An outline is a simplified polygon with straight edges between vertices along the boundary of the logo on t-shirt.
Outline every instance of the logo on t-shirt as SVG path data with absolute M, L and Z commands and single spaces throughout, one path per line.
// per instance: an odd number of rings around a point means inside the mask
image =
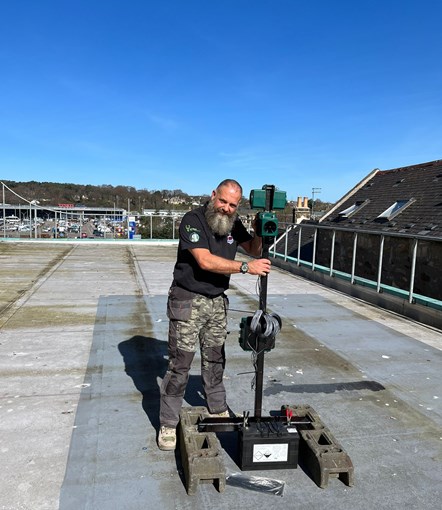
M 228 234 L 227 238 L 227 242 L 228 244 L 232 244 L 234 241 L 233 236 L 230 234 Z
M 190 237 L 190 241 L 193 243 L 197 243 L 198 242 L 200 238 L 198 234 L 196 232 L 192 232 L 194 233 L 191 233 Z

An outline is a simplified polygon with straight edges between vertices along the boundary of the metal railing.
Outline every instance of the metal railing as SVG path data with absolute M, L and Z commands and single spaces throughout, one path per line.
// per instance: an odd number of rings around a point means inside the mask
M 353 284 L 361 284 L 375 289 L 377 293 L 385 292 L 406 298 L 410 304 L 419 302 L 424 305 L 442 310 L 442 301 L 430 297 L 414 293 L 418 247 L 420 241 L 439 243 L 442 242 L 441 238 L 390 232 L 389 233 L 360 229 L 353 231 L 343 228 L 321 225 L 303 224 L 293 224 L 287 226 L 284 232 L 270 247 L 270 256 L 294 263 L 298 266 L 309 268 L 312 272 L 319 271 L 333 277 L 342 278 Z M 382 282 L 382 273 L 385 241 L 386 237 L 407 239 L 412 242 L 410 272 L 409 270 L 409 286 L 407 290 L 394 287 Z M 376 280 L 355 275 L 358 252 L 358 239 L 361 234 L 379 237 L 379 246 L 377 274 Z M 336 232 L 342 232 L 353 235 L 351 258 L 351 272 L 347 273 L 334 268 L 335 260 Z M 317 261 L 318 247 L 318 233 L 321 229 L 331 231 L 330 256 L 330 265 L 318 265 Z M 313 230 L 313 236 L 311 260 L 303 259 L 301 255 L 303 229 Z M 297 246 L 297 257 L 289 256 L 289 235 L 294 236 L 297 230 L 298 241 Z

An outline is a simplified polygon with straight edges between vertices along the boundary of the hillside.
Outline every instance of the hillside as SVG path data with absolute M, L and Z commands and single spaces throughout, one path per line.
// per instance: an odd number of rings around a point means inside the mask
M 200 196 L 190 196 L 180 190 L 156 190 L 138 189 L 129 186 L 93 185 L 84 185 L 69 183 L 57 183 L 32 181 L 28 182 L 20 182 L 4 180 L 5 188 L 5 203 L 19 204 L 22 198 L 27 201 L 38 200 L 42 206 L 46 205 L 71 204 L 80 204 L 91 207 L 119 207 L 126 208 L 130 205 L 130 210 L 179 208 L 188 209 L 194 202 L 199 203 L 205 199 Z
M 156 210 L 165 209 L 186 210 L 208 199 L 208 195 L 201 195 L 191 196 L 179 189 L 171 190 L 158 190 L 138 189 L 129 186 L 95 185 L 86 185 L 67 183 L 37 182 L 38 181 L 21 182 L 2 180 L 5 185 L 5 203 L 14 204 L 26 203 L 33 200 L 38 201 L 41 206 L 47 205 L 70 204 L 84 205 L 90 207 L 112 207 L 128 209 L 132 211 L 141 211 L 145 209 L 152 209 Z M 316 199 L 314 208 L 317 212 L 327 210 L 333 204 Z M 288 202 L 286 210 L 287 219 L 296 203 Z M 245 196 L 242 204 L 243 208 L 248 208 L 249 202 Z M 311 200 L 308 205 L 311 207 Z

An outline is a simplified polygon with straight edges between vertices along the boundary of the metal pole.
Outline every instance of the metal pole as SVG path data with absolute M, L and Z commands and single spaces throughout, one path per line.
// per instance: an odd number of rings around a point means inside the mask
M 329 275 L 332 276 L 333 276 L 334 257 L 335 249 L 335 244 L 336 232 L 337 231 L 333 230 L 332 237 L 331 257 L 330 264 L 330 271 Z
M 127 218 L 127 237 L 129 240 L 130 236 L 130 229 L 129 222 L 130 204 L 130 200 L 128 197 L 128 201 Z
M 415 276 L 416 261 L 417 255 L 418 239 L 414 239 L 413 242 L 413 248 L 412 261 L 410 279 L 409 301 L 410 305 L 413 302 L 414 282 Z
M 262 347 L 262 342 L 259 338 L 257 339 L 258 351 L 256 362 L 256 372 L 255 395 L 255 403 L 254 416 L 258 418 L 262 417 L 262 401 L 263 385 L 264 363 L 264 350 Z M 266 275 L 260 277 L 260 286 L 259 307 L 265 314 L 267 301 L 267 290 L 268 276 Z M 268 258 L 269 251 L 268 242 L 268 238 L 263 238 L 263 248 L 261 258 Z
M 314 210 L 315 194 L 320 193 L 321 193 L 321 188 L 312 188 L 312 206 L 311 219 L 314 220 L 315 218 L 314 214 Z
M 37 239 L 37 204 L 35 204 L 34 215 L 34 238 Z
M 381 289 L 382 268 L 383 262 L 383 258 L 384 244 L 385 236 L 381 235 L 380 241 L 379 258 L 378 266 L 377 287 L 377 292 L 379 293 Z
M 315 228 L 313 244 L 312 264 L 312 271 L 316 270 L 315 269 L 316 248 L 317 244 L 317 233 L 318 229 L 316 228 Z
M 356 253 L 357 247 L 358 233 L 357 232 L 354 234 L 353 249 L 352 260 L 351 279 L 351 284 L 354 284 L 355 276 Z
M 2 185 L 2 192 L 3 210 L 3 237 L 6 238 L 6 226 L 5 201 L 5 186 L 3 182 Z
M 302 232 L 302 228 L 300 225 L 299 228 L 298 241 L 297 262 L 297 266 L 300 266 L 301 245 Z
M 258 335 L 256 339 L 257 343 L 256 375 L 255 392 L 255 417 L 260 418 L 262 414 L 262 402 L 263 384 L 265 341 L 266 340 Z M 260 310 L 264 313 L 266 312 L 267 300 L 267 291 L 268 275 L 260 276 L 260 294 L 259 298 Z M 275 187 L 270 185 L 265 186 L 266 192 L 266 203 L 265 210 L 272 210 Z M 269 247 L 272 241 L 269 237 L 262 237 L 262 258 L 268 258 L 269 254 Z
M 290 226 L 287 226 L 286 230 L 285 239 L 284 257 L 284 261 L 288 260 L 287 259 L 288 249 L 288 237 L 290 229 Z

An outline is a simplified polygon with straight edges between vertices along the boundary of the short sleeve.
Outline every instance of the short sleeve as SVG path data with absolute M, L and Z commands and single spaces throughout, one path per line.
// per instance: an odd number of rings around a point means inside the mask
M 188 213 L 182 219 L 179 230 L 181 245 L 182 249 L 203 248 L 209 249 L 209 245 L 208 240 L 200 219 L 197 214 Z
M 237 219 L 235 223 L 234 228 L 232 234 L 235 240 L 238 244 L 241 244 L 252 239 L 253 237 L 247 230 L 241 221 L 241 220 Z

